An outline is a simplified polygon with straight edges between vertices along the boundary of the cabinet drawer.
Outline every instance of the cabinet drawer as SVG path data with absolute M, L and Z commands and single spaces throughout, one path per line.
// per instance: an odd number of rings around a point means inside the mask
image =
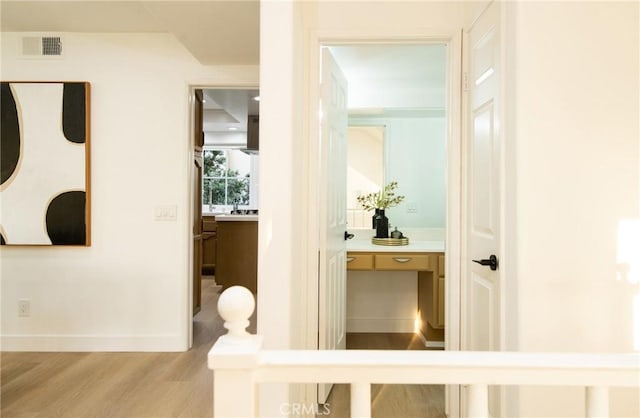
M 373 255 L 369 254 L 362 254 L 348 253 L 346 260 L 347 270 L 373 270 Z
M 375 254 L 375 270 L 412 270 L 416 271 L 425 270 L 430 270 L 429 256 L 427 255 L 403 254 L 400 253 L 396 254 L 385 254 L 383 255 Z

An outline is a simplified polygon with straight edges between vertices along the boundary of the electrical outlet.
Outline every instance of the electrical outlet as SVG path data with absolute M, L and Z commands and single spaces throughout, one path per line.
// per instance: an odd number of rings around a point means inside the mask
M 19 299 L 18 304 L 18 316 L 22 317 L 26 317 L 30 316 L 30 299 Z

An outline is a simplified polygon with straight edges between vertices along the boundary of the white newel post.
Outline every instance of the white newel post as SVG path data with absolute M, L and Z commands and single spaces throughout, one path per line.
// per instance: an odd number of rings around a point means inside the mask
M 218 310 L 221 316 L 225 321 L 224 326 L 229 332 L 218 339 L 208 354 L 208 367 L 213 370 L 214 388 L 213 397 L 214 401 L 213 410 L 215 418 L 248 418 L 257 416 L 257 389 L 254 370 L 258 363 L 260 351 L 262 347 L 262 337 L 250 334 L 245 330 L 249 323 L 249 318 L 255 309 L 255 301 L 252 293 L 247 289 L 241 286 L 232 286 L 224 291 L 220 296 L 218 302 Z

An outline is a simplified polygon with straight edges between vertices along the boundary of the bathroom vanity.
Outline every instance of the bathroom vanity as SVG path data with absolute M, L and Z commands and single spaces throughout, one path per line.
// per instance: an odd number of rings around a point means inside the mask
M 426 339 L 429 345 L 437 347 L 443 346 L 445 321 L 445 292 L 444 241 L 416 241 L 404 246 L 390 246 L 374 245 L 364 240 L 349 242 L 347 248 L 347 271 L 392 272 L 407 271 L 417 272 L 417 308 L 419 321 L 415 324 Z

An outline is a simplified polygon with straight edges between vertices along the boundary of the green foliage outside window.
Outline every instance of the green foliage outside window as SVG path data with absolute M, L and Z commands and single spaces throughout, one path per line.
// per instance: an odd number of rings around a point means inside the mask
M 249 205 L 250 174 L 248 173 L 244 176 L 239 175 L 239 171 L 229 169 L 225 151 L 221 150 L 203 150 L 203 204 L 207 205 Z

